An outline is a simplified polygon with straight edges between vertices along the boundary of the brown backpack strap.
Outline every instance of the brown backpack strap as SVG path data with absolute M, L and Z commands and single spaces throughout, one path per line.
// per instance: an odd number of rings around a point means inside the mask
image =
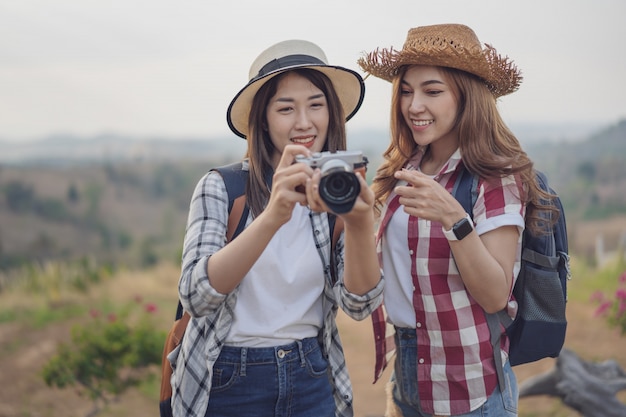
M 233 204 L 228 218 L 227 230 L 226 234 L 227 242 L 231 241 L 236 230 L 241 221 L 245 222 L 248 220 L 242 218 L 244 212 L 246 199 L 246 195 L 244 194 L 233 200 Z
M 338 216 L 334 215 L 334 224 L 331 224 L 332 231 L 331 244 L 330 258 L 331 266 L 330 264 L 332 280 L 333 284 L 337 282 L 337 272 L 335 258 L 335 251 L 337 243 L 342 232 L 344 228 L 344 224 L 342 219 Z
M 181 342 L 190 318 L 188 313 L 184 312 L 181 318 L 176 321 L 168 333 L 165 343 L 162 356 L 162 376 L 160 394 L 160 402 L 169 401 L 172 395 L 172 388 L 170 383 L 170 379 L 173 371 L 171 367 L 170 363 L 167 359 L 168 354 L 176 348 Z
M 333 252 L 339 239 L 340 235 L 343 230 L 344 226 L 343 220 L 338 216 L 336 216 L 335 225 L 333 230 L 332 243 L 332 248 Z

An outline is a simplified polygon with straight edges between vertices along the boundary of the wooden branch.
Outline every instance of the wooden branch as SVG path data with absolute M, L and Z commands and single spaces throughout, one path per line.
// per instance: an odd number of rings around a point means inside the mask
M 527 379 L 520 384 L 519 391 L 520 398 L 537 395 L 546 395 L 559 398 L 568 406 L 579 412 L 585 417 L 626 417 L 626 405 L 622 403 L 615 396 L 620 391 L 626 389 L 626 374 L 615 360 L 608 360 L 601 363 L 592 363 L 583 360 L 571 350 L 563 349 L 557 359 L 555 367 L 551 370 Z

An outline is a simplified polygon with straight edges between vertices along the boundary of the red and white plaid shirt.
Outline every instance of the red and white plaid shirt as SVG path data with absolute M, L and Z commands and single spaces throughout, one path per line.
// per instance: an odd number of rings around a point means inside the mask
M 440 223 L 422 221 L 410 215 L 405 230 L 393 230 L 387 227 L 391 218 L 400 207 L 398 196 L 392 193 L 383 211 L 377 237 L 379 259 L 383 265 L 383 245 L 388 245 L 389 239 L 407 238 L 408 251 L 411 255 L 405 267 L 384 269 L 386 281 L 411 279 L 414 290 L 412 296 L 418 347 L 417 376 L 419 394 L 422 410 L 428 414 L 451 415 L 468 413 L 484 403 L 498 384 L 489 331 L 484 311 L 466 290 L 455 263 L 447 240 L 443 234 Z M 511 176 L 498 180 L 478 182 L 478 198 L 472 212 L 477 232 L 481 234 L 504 225 L 516 225 L 523 231 L 525 207 L 520 200 L 521 180 Z M 376 348 L 375 382 L 380 377 L 395 349 L 392 324 L 381 305 L 372 315 Z M 458 149 L 434 179 L 451 192 L 459 172 L 460 154 Z M 407 165 L 407 169 L 417 169 L 423 154 L 419 153 Z M 514 276 L 518 272 L 522 238 L 520 233 Z M 398 276 L 390 272 L 410 269 L 410 276 Z M 502 337 L 503 356 L 508 352 L 508 338 Z M 384 300 L 393 303 L 392 299 Z

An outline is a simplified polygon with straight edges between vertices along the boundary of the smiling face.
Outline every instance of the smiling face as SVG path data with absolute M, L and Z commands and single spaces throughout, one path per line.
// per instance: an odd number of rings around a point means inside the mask
M 456 127 L 456 122 L 458 110 L 458 102 L 452 87 L 437 67 L 429 66 L 414 65 L 407 69 L 402 79 L 400 87 L 400 110 L 403 118 L 411 130 L 415 142 L 421 146 L 437 143 L 437 146 L 445 145 L 456 148 L 458 144 L 458 131 Z
M 308 79 L 294 72 L 290 72 L 280 79 L 276 91 L 269 101 L 266 108 L 267 130 L 274 148 L 273 158 L 278 161 L 285 146 L 293 143 L 305 146 L 313 152 L 318 152 L 322 150 L 326 141 L 329 123 L 329 111 L 326 95 Z

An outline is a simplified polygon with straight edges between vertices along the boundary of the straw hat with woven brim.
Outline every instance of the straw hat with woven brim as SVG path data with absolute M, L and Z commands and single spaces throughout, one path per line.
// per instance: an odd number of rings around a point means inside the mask
M 507 95 L 517 90 L 522 80 L 521 73 L 509 58 L 500 56 L 491 45 L 485 44 L 484 49 L 472 29 L 464 25 L 458 24 L 441 24 L 418 27 L 410 29 L 403 47 L 400 51 L 391 48 L 387 49 L 378 49 L 360 58 L 357 62 L 365 72 L 391 82 L 402 66 L 418 64 L 455 68 L 473 74 L 483 80 L 495 97 Z
M 237 94 L 231 102 L 227 111 L 227 121 L 229 126 L 234 133 L 243 138 L 247 138 L 249 117 L 254 96 L 264 84 L 274 77 L 289 70 L 307 68 L 314 69 L 323 73 L 330 79 L 339 98 L 347 121 L 355 114 L 361 105 L 364 97 L 365 89 L 362 77 L 356 72 L 344 67 L 329 65 L 324 52 L 316 44 L 302 40 L 288 40 L 276 44 L 263 51 L 252 64 L 249 73 L 249 82 Z

